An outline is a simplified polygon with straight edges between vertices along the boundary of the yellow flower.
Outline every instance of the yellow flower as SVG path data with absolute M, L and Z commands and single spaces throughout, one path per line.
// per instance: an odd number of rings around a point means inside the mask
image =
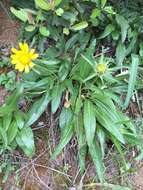
M 30 49 L 27 43 L 23 42 L 25 43 L 19 43 L 19 48 L 20 46 L 19 50 L 18 50 L 14 48 L 11 49 L 12 53 L 11 58 L 11 63 L 15 65 L 15 69 L 16 69 L 20 72 L 26 71 L 24 72 L 29 73 L 30 69 L 31 68 L 35 65 L 34 64 L 32 61 L 36 59 L 39 56 L 37 55 L 39 54 L 35 53 L 35 49 Z
M 99 63 L 96 68 L 98 73 L 103 74 L 106 72 L 106 68 L 107 68 L 106 64 L 102 63 Z

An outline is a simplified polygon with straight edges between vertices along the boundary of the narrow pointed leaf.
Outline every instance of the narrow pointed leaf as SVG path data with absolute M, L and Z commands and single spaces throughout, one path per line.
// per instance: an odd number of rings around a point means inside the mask
M 136 55 L 132 55 L 132 62 L 130 70 L 130 75 L 128 85 L 128 89 L 126 99 L 124 104 L 124 108 L 125 110 L 128 106 L 131 98 L 132 97 L 135 86 L 137 75 L 138 66 L 139 62 L 139 57 Z
M 96 171 L 99 179 L 102 184 L 105 180 L 104 175 L 104 167 L 102 157 L 101 152 L 98 145 L 94 142 L 89 148 L 89 151 L 92 159 L 96 168 Z
M 70 124 L 66 126 L 65 126 L 63 130 L 62 129 L 61 139 L 59 143 L 54 151 L 54 153 L 52 155 L 51 159 L 54 159 L 60 154 L 64 147 L 65 147 L 72 137 L 73 133 L 73 126 L 74 125 Z
M 36 121 L 37 121 L 37 120 L 42 114 L 46 109 L 48 104 L 50 100 L 50 98 L 48 94 L 48 93 L 41 98 L 35 102 L 31 108 L 28 113 L 28 120 L 26 124 L 26 125 L 30 126 L 31 125 Z
M 95 116 L 94 107 L 93 103 L 89 100 L 85 100 L 84 105 L 84 126 L 86 135 L 86 139 L 89 146 L 92 144 L 94 139 L 96 127 L 96 120 Z

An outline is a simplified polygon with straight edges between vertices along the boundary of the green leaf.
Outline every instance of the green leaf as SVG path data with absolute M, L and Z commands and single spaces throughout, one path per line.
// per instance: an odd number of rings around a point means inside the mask
M 116 14 L 114 11 L 112 6 L 106 6 L 105 8 L 104 6 L 104 11 L 105 11 L 109 14 L 114 14 L 112 15 Z
M 115 146 L 119 153 L 121 157 L 122 165 L 123 163 L 123 165 L 125 169 L 127 165 L 126 162 L 123 150 L 122 149 L 121 143 L 113 136 L 111 135 L 110 137 Z
M 114 117 L 111 121 L 111 118 L 109 117 L 109 113 L 107 113 L 101 105 L 100 108 L 98 104 L 98 108 L 96 105 L 95 111 L 96 119 L 97 117 L 98 121 L 100 124 L 101 125 L 108 131 L 118 139 L 121 143 L 125 144 L 125 141 L 122 134 L 121 134 L 119 125 L 115 124 L 114 121 Z
M 76 34 L 74 35 L 66 42 L 65 47 L 65 51 L 66 51 L 73 47 L 75 44 L 79 39 L 79 34 Z
M 12 114 L 11 113 L 6 115 L 3 117 L 3 127 L 6 132 L 8 130 L 12 120 Z
M 0 116 L 7 115 L 9 112 L 9 114 L 14 111 L 17 107 L 18 102 L 20 97 L 22 96 L 24 88 L 23 89 L 23 85 L 19 84 L 21 85 L 18 85 L 17 89 L 14 91 L 12 95 L 10 95 L 6 101 L 6 104 L 2 107 L 0 107 Z
M 79 23 L 74 25 L 75 26 L 73 26 L 70 28 L 76 31 L 81 30 L 87 27 L 88 27 L 88 22 L 87 21 L 83 21 Z
M 68 125 L 69 125 L 70 121 L 71 122 L 73 114 L 72 113 L 71 108 L 64 108 L 63 106 L 63 108 L 60 115 L 59 120 L 59 125 L 61 129 Z
M 62 2 L 62 0 L 53 0 L 48 2 L 47 0 L 35 0 L 36 5 L 42 9 L 47 11 L 52 10 Z
M 31 32 L 35 30 L 36 26 L 32 25 L 29 25 L 25 27 L 25 29 L 27 32 Z
M 74 114 L 79 114 L 80 110 L 81 112 L 81 108 L 83 105 L 82 98 L 80 97 L 78 97 L 76 101 L 75 110 L 74 109 Z
M 138 37 L 138 32 L 134 31 L 132 35 L 132 39 L 131 39 L 126 51 L 126 56 L 128 56 L 132 51 L 135 52 L 136 50 L 137 43 Z
M 57 8 L 59 9 L 55 9 L 57 10 L 55 11 L 57 16 L 62 16 L 62 15 L 64 12 L 65 11 L 61 8 Z
M 10 9 L 13 14 L 22 21 L 25 22 L 28 20 L 28 14 L 26 10 L 22 9 L 18 10 L 13 7 L 10 8 Z
M 63 1 L 61 0 L 54 0 L 54 5 L 57 6 Z
M 118 66 L 122 66 L 122 64 L 126 56 L 126 49 L 124 44 L 120 42 L 119 43 L 116 49 L 116 58 L 117 64 Z
M 101 0 L 101 6 L 102 8 L 106 5 L 107 1 L 108 0 Z
M 74 125 L 70 124 L 66 126 L 62 129 L 62 130 L 60 142 L 59 143 L 54 151 L 54 153 L 52 155 L 51 159 L 55 159 L 60 153 L 64 147 L 65 147 L 72 137 L 73 135 L 73 126 Z
M 49 30 L 44 26 L 41 26 L 39 29 L 39 30 L 41 34 L 42 35 L 46 37 L 48 37 L 50 34 Z
M 143 42 L 141 42 L 139 46 L 140 46 L 140 48 L 139 52 L 140 56 L 142 56 L 143 58 Z
M 128 143 L 133 146 L 138 145 L 142 146 L 142 139 L 138 137 L 138 136 L 128 132 L 123 132 L 125 138 Z
M 94 139 L 96 127 L 96 121 L 95 117 L 94 106 L 91 101 L 87 100 L 85 100 L 84 105 L 84 126 L 86 135 L 86 139 L 89 146 L 92 145 Z
M 81 173 L 83 173 L 85 170 L 85 160 L 87 152 L 87 147 L 85 135 L 84 129 L 83 118 L 82 112 L 79 112 L 77 117 L 76 115 L 75 118 L 75 127 L 78 143 L 78 148 L 79 164 Z
M 21 129 L 24 127 L 25 122 L 23 117 L 23 113 L 21 111 L 17 111 L 15 114 L 15 118 L 18 128 Z
M 70 32 L 68 28 L 63 28 L 63 34 L 68 35 L 70 34 Z
M 51 8 L 51 3 L 47 3 L 49 2 L 45 0 L 35 0 L 36 6 L 37 6 L 42 9 L 47 11 L 51 9 L 52 7 Z
M 0 121 L 0 141 L 2 137 L 2 140 L 4 144 L 5 147 L 7 147 L 8 142 L 8 138 L 5 130 L 2 126 L 2 123 Z
M 34 139 L 33 134 L 33 133 L 30 127 L 24 127 L 18 134 L 16 138 L 17 144 L 21 147 L 24 152 L 28 157 L 32 157 L 35 151 Z
M 52 90 L 52 96 L 51 107 L 52 113 L 55 113 L 57 110 L 60 104 L 62 95 L 61 86 L 57 84 Z
M 94 64 L 92 60 L 87 58 L 86 55 L 81 54 L 81 56 L 78 60 L 78 68 L 79 66 L 78 70 L 77 75 L 76 81 L 77 79 L 79 80 L 79 76 L 81 81 L 81 78 L 83 82 L 85 80 L 89 77 L 90 73 L 92 73 L 94 68 Z M 76 76 L 76 73 L 73 74 Z
M 105 134 L 101 126 L 99 125 L 97 129 L 97 134 L 100 144 L 101 148 L 102 158 L 104 158 L 105 150 L 104 152 L 105 146 Z
M 120 32 L 115 30 L 115 31 L 112 32 L 112 36 L 113 40 L 118 40 L 120 35 Z
M 101 12 L 101 10 L 96 8 L 94 9 L 93 9 L 90 17 L 91 19 L 95 19 L 96 17 L 100 16 Z
M 35 102 L 29 111 L 27 115 L 28 119 L 27 123 L 25 124 L 29 126 L 32 125 L 35 121 L 39 120 L 38 119 L 46 109 L 50 100 L 48 93 L 47 92 L 44 96 Z
M 129 26 L 128 22 L 124 17 L 120 15 L 116 15 L 116 20 L 118 24 L 121 28 L 122 42 L 123 43 L 125 41 L 127 34 Z
M 105 181 L 104 174 L 104 168 L 101 152 L 99 147 L 94 141 L 89 147 L 89 151 L 92 159 L 96 168 L 97 174 L 101 183 L 103 183 Z
M 9 128 L 7 133 L 8 135 L 8 142 L 9 144 L 14 140 L 16 136 L 18 131 L 18 127 L 16 122 L 14 121 L 13 121 Z
M 126 99 L 124 104 L 124 108 L 125 110 L 128 106 L 131 98 L 132 97 L 135 86 L 137 75 L 138 66 L 139 62 L 139 58 L 138 56 L 133 54 L 132 57 L 132 63 L 130 69 L 130 75 L 128 85 L 128 89 Z
M 110 24 L 108 25 L 107 25 L 104 31 L 99 37 L 99 39 L 102 39 L 106 37 L 112 33 L 115 29 L 114 25 Z

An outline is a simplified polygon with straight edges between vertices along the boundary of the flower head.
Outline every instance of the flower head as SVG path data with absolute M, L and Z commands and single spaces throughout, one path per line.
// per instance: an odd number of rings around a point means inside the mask
M 39 54 L 35 53 L 35 49 L 30 49 L 27 43 L 23 42 L 25 43 L 19 43 L 19 50 L 18 50 L 14 48 L 11 49 L 12 53 L 11 58 L 11 63 L 15 65 L 15 69 L 16 69 L 20 72 L 26 71 L 24 72 L 29 73 L 30 69 L 31 68 L 35 65 L 34 64 L 32 61 L 36 59 L 39 56 L 37 55 Z
M 97 65 L 96 69 L 99 74 L 104 74 L 106 71 L 107 67 L 105 63 L 101 63 L 97 64 Z

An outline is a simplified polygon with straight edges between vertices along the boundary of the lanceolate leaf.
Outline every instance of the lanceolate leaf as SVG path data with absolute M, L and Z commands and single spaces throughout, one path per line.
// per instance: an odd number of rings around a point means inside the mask
M 75 30 L 75 31 L 83 29 L 87 27 L 88 27 L 88 25 L 87 21 L 83 21 L 79 23 L 74 25 L 74 26 L 71 27 L 71 29 Z
M 118 124 L 115 124 L 107 114 L 104 109 L 103 109 L 100 107 L 96 107 L 95 110 L 96 118 L 97 118 L 99 123 L 108 131 L 118 139 L 121 143 L 125 144 L 125 141 L 122 134 L 121 134 L 119 126 L 116 125 Z
M 0 141 L 2 138 L 2 141 L 5 147 L 7 146 L 8 142 L 7 135 L 5 130 L 2 126 L 2 123 L 0 121 Z
M 127 21 L 124 17 L 120 15 L 116 15 L 116 20 L 119 25 L 121 28 L 122 42 L 123 43 L 125 41 L 127 34 L 129 26 L 129 25 Z
M 31 108 L 28 113 L 28 120 L 26 124 L 26 125 L 30 126 L 31 125 L 36 121 L 37 121 L 37 120 L 42 114 L 46 109 L 48 104 L 50 100 L 49 94 L 47 92 L 46 95 L 45 95 L 41 98 L 35 102 Z
M 8 142 L 9 144 L 13 141 L 16 136 L 18 131 L 18 127 L 16 122 L 14 121 L 13 121 L 8 130 Z
M 120 41 L 116 49 L 116 58 L 117 64 L 118 66 L 122 66 L 122 64 L 125 58 L 126 54 L 126 50 L 125 45 L 121 42 Z
M 132 62 L 130 70 L 130 75 L 128 85 L 128 87 L 127 95 L 124 105 L 125 110 L 128 106 L 130 101 L 131 96 L 132 97 L 135 86 L 136 79 L 137 75 L 138 66 L 139 62 L 139 57 L 136 55 L 132 55 Z
M 115 27 L 111 24 L 107 25 L 104 31 L 100 36 L 99 39 L 102 39 L 106 37 L 114 31 Z
M 114 144 L 116 148 L 120 154 L 124 167 L 126 168 L 126 162 L 122 148 L 121 143 L 115 138 L 111 135 L 110 137 Z
M 59 125 L 62 130 L 67 124 L 68 126 L 70 122 L 71 122 L 73 114 L 72 113 L 71 108 L 64 108 L 63 106 L 63 108 L 60 115 L 59 120 Z
M 101 152 L 98 145 L 94 142 L 93 143 L 93 144 L 89 146 L 89 151 L 93 161 L 96 168 L 97 174 L 101 183 L 103 183 L 105 181 L 104 174 L 104 167 L 102 157 Z
M 105 150 L 104 152 L 105 146 L 105 134 L 103 130 L 100 125 L 99 125 L 97 129 L 97 134 L 100 144 L 102 156 L 103 159 L 104 157 L 104 156 Z
M 55 113 L 57 110 L 61 101 L 62 92 L 61 87 L 61 86 L 57 84 L 58 85 L 54 87 L 52 91 L 52 98 L 51 107 L 52 113 Z
M 17 111 L 15 115 L 15 118 L 18 128 L 21 129 L 24 127 L 25 122 L 23 117 L 24 117 L 23 113 L 21 111 Z
M 84 105 L 84 126 L 86 135 L 86 139 L 89 146 L 92 145 L 94 138 L 96 127 L 96 120 L 95 116 L 94 107 L 93 103 L 89 100 L 85 100 Z
M 24 127 L 18 134 L 16 138 L 17 144 L 20 146 L 27 156 L 32 157 L 35 151 L 34 139 L 32 129 L 29 127 Z
M 12 114 L 11 113 L 6 115 L 3 117 L 3 127 L 5 131 L 7 131 L 9 127 L 12 120 Z
M 79 109 L 78 116 L 75 116 L 75 127 L 78 143 L 78 147 L 79 163 L 81 173 L 83 173 L 85 170 L 85 159 L 87 151 L 87 147 L 85 135 L 84 129 L 83 118 L 82 111 L 81 113 Z
M 75 44 L 79 39 L 79 34 L 76 34 L 74 35 L 66 42 L 65 47 L 65 51 L 66 51 L 73 47 Z
M 101 0 L 102 9 L 106 4 L 107 2 L 107 0 Z
M 62 150 L 67 144 L 70 140 L 73 134 L 73 126 L 74 125 L 70 124 L 66 126 L 62 129 L 61 138 L 61 139 L 59 143 L 54 151 L 54 153 L 52 155 L 51 159 L 55 159 L 57 155 L 58 156 L 61 152 Z

